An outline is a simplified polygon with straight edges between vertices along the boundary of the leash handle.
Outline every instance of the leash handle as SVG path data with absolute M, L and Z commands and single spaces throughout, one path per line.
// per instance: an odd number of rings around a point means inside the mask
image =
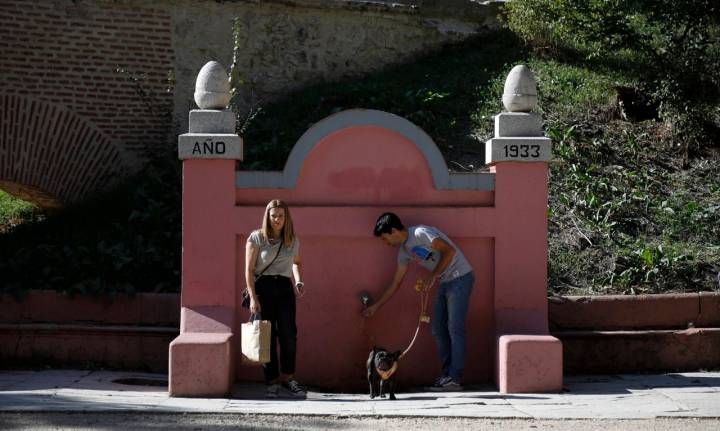
M 423 323 L 430 323 L 430 317 L 427 312 L 427 306 L 429 297 L 429 293 L 424 288 L 424 284 L 422 279 L 418 278 L 413 288 L 420 294 L 420 307 L 421 307 L 419 320 Z
M 421 300 L 421 308 L 419 320 L 422 323 L 430 323 L 430 317 L 427 311 L 427 307 L 429 299 L 429 293 L 425 290 L 420 290 Z

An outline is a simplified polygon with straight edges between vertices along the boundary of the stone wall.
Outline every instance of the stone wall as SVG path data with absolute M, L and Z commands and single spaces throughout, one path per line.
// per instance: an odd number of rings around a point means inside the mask
M 497 8 L 493 6 L 476 6 L 471 14 L 467 9 L 454 10 L 455 16 L 448 16 L 449 9 L 413 7 L 409 4 L 392 6 L 381 2 L 322 1 L 307 1 L 231 2 L 219 4 L 189 1 L 173 10 L 174 46 L 177 57 L 177 86 L 175 94 L 176 117 L 182 129 L 186 128 L 185 112 L 191 108 L 193 84 L 196 73 L 207 60 L 214 59 L 229 67 L 233 60 L 233 20 L 237 19 L 240 38 L 236 59 L 240 77 L 246 83 L 241 90 L 242 107 L 262 102 L 320 80 L 335 80 L 357 76 L 391 65 L 409 61 L 416 55 L 439 49 L 445 44 L 460 41 L 472 35 L 497 27 Z M 451 3 L 468 5 L 472 2 L 449 1 Z
M 38 202 L 78 200 L 143 166 L 148 151 L 169 150 L 175 135 L 187 130 L 187 111 L 193 107 L 192 96 L 196 73 L 209 60 L 218 60 L 228 68 L 233 61 L 233 23 L 236 18 L 240 35 L 236 61 L 243 82 L 240 94 L 240 110 L 247 110 L 250 105 L 268 101 L 313 82 L 358 76 L 390 65 L 409 61 L 415 56 L 496 27 L 497 1 L 486 5 L 470 0 L 353 1 L 349 0 L 240 0 L 236 1 L 172 0 L 149 2 L 137 0 L 88 0 L 26 1 L 0 0 L 0 116 L 4 122 L 0 137 L 0 178 L 18 190 L 38 190 Z M 57 175 L 66 175 L 64 188 L 48 186 L 58 182 Z M 22 105 L 25 117 L 19 118 L 14 107 Z M 63 120 L 65 114 L 77 121 Z

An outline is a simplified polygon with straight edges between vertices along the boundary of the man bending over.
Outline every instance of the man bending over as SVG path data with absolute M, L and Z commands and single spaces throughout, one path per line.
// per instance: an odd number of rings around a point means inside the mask
M 374 235 L 381 238 L 388 245 L 399 248 L 395 273 L 392 281 L 377 302 L 362 312 L 366 317 L 370 317 L 392 297 L 402 282 L 410 262 L 414 261 L 431 272 L 423 279 L 423 289 L 429 289 L 439 280 L 439 285 L 434 299 L 432 324 L 432 332 L 442 364 L 442 373 L 429 389 L 435 391 L 462 391 L 461 379 L 466 353 L 466 332 L 465 328 L 470 296 L 474 282 L 474 276 L 472 268 L 459 248 L 444 234 L 435 228 L 423 225 L 411 226 L 406 229 L 397 215 L 389 212 L 381 215 L 375 224 Z

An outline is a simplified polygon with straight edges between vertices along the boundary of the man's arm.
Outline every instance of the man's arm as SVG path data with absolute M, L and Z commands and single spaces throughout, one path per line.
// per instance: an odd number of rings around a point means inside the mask
M 408 269 L 408 265 L 398 265 L 394 274 L 393 279 L 390 285 L 386 288 L 381 297 L 376 303 L 370 306 L 362 312 L 365 317 L 370 317 L 386 302 L 392 297 L 399 287 Z
M 441 258 L 434 270 L 423 280 L 424 289 L 430 289 L 437 279 L 450 264 L 456 253 L 455 248 L 446 241 L 441 238 L 436 238 L 431 242 L 432 248 L 441 253 Z

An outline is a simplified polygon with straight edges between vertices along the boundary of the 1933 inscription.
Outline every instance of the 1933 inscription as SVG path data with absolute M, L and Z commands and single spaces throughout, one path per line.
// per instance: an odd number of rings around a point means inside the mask
M 540 145 L 516 144 L 505 144 L 504 147 L 505 157 L 540 158 Z

